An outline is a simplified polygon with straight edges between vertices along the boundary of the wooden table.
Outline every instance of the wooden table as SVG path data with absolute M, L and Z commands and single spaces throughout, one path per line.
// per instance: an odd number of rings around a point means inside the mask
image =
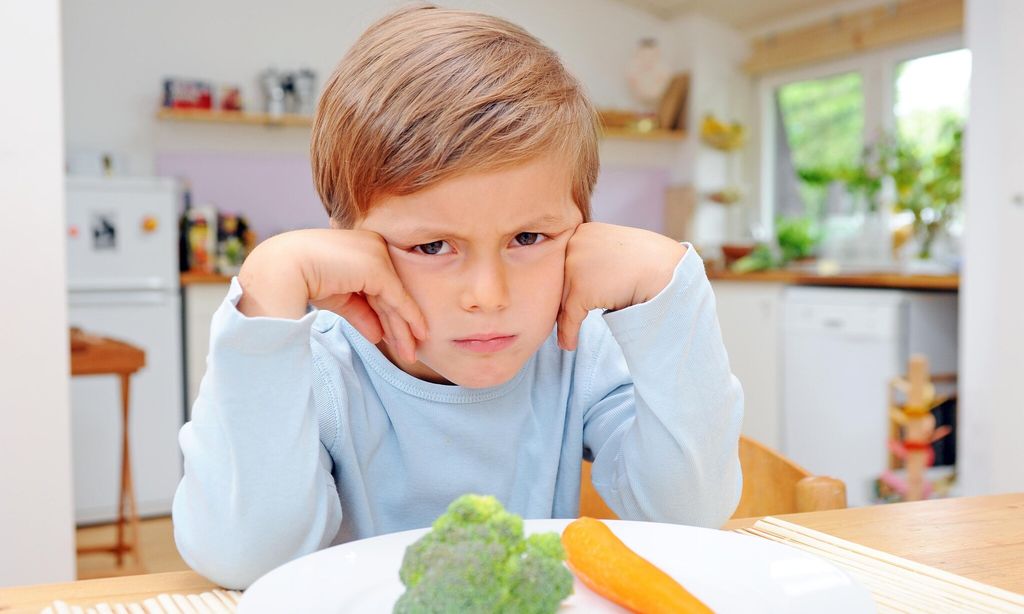
M 120 382 L 122 423 L 122 453 L 119 512 L 117 527 L 117 542 L 109 546 L 97 546 L 78 548 L 78 554 L 109 552 L 115 555 L 118 567 L 122 564 L 125 554 L 132 553 L 138 562 L 139 521 L 133 487 L 130 458 L 129 418 L 130 402 L 130 376 L 145 366 L 145 352 L 138 347 L 113 339 L 82 334 L 75 329 L 72 334 L 71 369 L 72 376 L 98 375 L 116 375 Z M 131 536 L 126 538 L 127 525 L 131 525 Z
M 782 519 L 856 543 L 1020 594 L 1024 594 L 1024 493 L 1002 495 L 945 499 L 778 516 Z M 757 519 L 730 520 L 724 528 L 733 529 L 751 526 Z
M 1024 594 L 1024 493 L 928 501 L 778 516 L 783 519 L 867 546 L 1015 592 Z M 0 589 L 0 613 L 37 612 L 57 598 L 76 605 L 87 605 L 102 602 L 140 602 L 161 593 L 197 593 L 210 590 L 216 586 L 192 571 L 166 573 L 4 589 Z M 751 526 L 757 519 L 732 520 L 723 528 L 730 529 Z

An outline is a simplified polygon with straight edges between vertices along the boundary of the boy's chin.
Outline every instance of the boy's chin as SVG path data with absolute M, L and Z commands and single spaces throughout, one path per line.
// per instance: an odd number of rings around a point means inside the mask
M 487 368 L 473 367 L 446 369 L 434 369 L 438 374 L 451 384 L 466 388 L 477 389 L 489 388 L 502 385 L 514 378 L 522 368 L 522 364 L 507 364 L 501 365 L 492 365 Z

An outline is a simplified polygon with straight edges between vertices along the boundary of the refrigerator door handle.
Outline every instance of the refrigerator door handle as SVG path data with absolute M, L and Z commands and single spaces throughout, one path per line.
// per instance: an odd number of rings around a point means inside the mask
M 68 291 L 73 292 L 114 292 L 136 290 L 171 290 L 178 289 L 173 285 L 168 283 L 164 278 L 156 276 L 109 279 L 94 278 L 76 279 L 68 281 Z
M 108 292 L 104 293 L 96 292 L 71 292 L 68 296 L 70 306 L 120 305 L 158 305 L 165 304 L 173 294 L 166 291 L 152 291 L 142 290 L 136 291 Z

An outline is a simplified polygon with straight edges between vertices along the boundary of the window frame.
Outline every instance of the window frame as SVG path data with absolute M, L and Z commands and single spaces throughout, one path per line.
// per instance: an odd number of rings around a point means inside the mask
M 895 115 L 894 111 L 896 66 L 900 63 L 918 58 L 965 48 L 963 34 L 958 32 L 892 47 L 864 53 L 842 59 L 784 71 L 769 73 L 760 77 L 755 84 L 758 108 L 756 133 L 760 135 L 756 169 L 760 169 L 757 178 L 758 210 L 756 218 L 764 228 L 774 231 L 776 203 L 774 202 L 776 137 L 779 132 L 776 120 L 775 93 L 778 88 L 794 82 L 823 78 L 853 72 L 861 73 L 865 113 L 862 136 L 865 143 L 871 142 L 877 134 L 895 129 Z

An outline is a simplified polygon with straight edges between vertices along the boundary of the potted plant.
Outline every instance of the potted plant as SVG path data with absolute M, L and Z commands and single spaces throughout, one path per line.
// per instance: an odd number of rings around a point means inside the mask
M 924 261 L 932 259 L 937 241 L 949 227 L 958 214 L 961 199 L 962 127 L 950 125 L 948 144 L 934 154 L 921 156 L 910 144 L 890 136 L 884 137 L 872 147 L 867 149 L 861 166 L 853 169 L 847 174 L 846 182 L 851 194 L 864 194 L 871 212 L 881 205 L 879 197 L 885 177 L 891 177 L 894 190 L 892 207 L 895 212 L 906 212 L 912 215 L 913 242 L 914 258 Z
M 947 230 L 959 211 L 962 189 L 962 128 L 955 128 L 948 147 L 921 161 L 911 160 L 912 154 L 902 153 L 895 158 L 893 173 L 897 190 L 896 210 L 913 213 L 913 224 L 917 250 L 916 257 L 922 260 L 932 259 L 936 240 Z
M 735 272 L 746 273 L 784 267 L 792 262 L 811 258 L 820 238 L 820 231 L 814 219 L 809 216 L 799 216 L 797 217 L 781 217 L 776 220 L 776 234 L 774 244 L 760 243 L 747 255 L 740 258 L 731 264 L 730 269 Z

